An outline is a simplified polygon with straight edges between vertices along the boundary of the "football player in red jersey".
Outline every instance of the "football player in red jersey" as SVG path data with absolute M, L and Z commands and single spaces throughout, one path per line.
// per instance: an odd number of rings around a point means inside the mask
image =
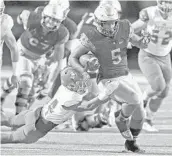
M 0 3 L 0 19 L 1 31 L 0 36 L 1 34 L 0 47 L 0 69 L 1 71 L 2 61 L 2 56 L 3 46 L 4 40 L 10 50 L 11 54 L 12 65 L 13 69 L 13 73 L 12 77 L 9 78 L 6 84 L 5 84 L 3 89 L 7 92 L 2 93 L 1 97 L 1 101 L 5 100 L 2 97 L 3 95 L 8 94 L 6 89 L 7 89 L 7 84 L 11 85 L 12 84 L 13 84 L 13 88 L 17 86 L 18 81 L 17 72 L 17 66 L 19 59 L 19 53 L 17 45 L 16 40 L 11 30 L 14 24 L 13 25 L 13 20 L 11 16 L 9 15 L 4 13 L 5 5 L 3 0 L 1 0 Z
M 90 85 L 91 85 L 90 81 L 84 80 L 82 74 L 77 71 L 71 67 L 65 67 L 61 72 L 61 78 L 62 82 L 58 90 L 52 100 L 45 105 L 37 108 L 34 110 L 26 110 L 15 116 L 9 117 L 1 116 L 1 126 L 5 126 L 18 128 L 15 131 L 7 133 L 1 133 L 1 142 L 2 144 L 9 143 L 33 143 L 37 141 L 44 136 L 56 126 L 63 123 L 69 119 L 76 111 L 87 111 L 91 109 L 86 107 L 84 103 L 82 103 L 83 99 L 89 92 Z
M 18 22 L 24 25 L 26 29 L 19 38 L 18 43 L 21 58 L 20 59 L 18 71 L 20 75 L 20 82 L 19 86 L 16 100 L 15 104 L 16 108 L 16 114 L 17 114 L 24 110 L 28 108 L 28 96 L 31 90 L 33 83 L 33 72 L 37 69 L 37 65 L 41 56 L 45 55 L 53 50 L 53 55 L 54 61 L 58 61 L 58 68 L 55 73 L 58 74 L 62 67 L 62 60 L 64 56 L 64 50 L 65 44 L 69 38 L 69 33 L 66 27 L 62 23 L 66 18 L 65 10 L 59 5 L 52 5 L 48 4 L 42 11 L 38 12 L 31 12 L 27 10 L 22 11 L 22 12 L 18 17 Z
M 120 20 L 119 17 L 118 10 L 112 5 L 108 4 L 101 5 L 97 7 L 94 13 L 95 18 L 92 27 L 86 32 L 81 34 L 81 36 L 78 40 L 78 46 L 71 53 L 69 60 L 70 65 L 82 73 L 85 79 L 89 79 L 89 75 L 82 66 L 79 62 L 79 58 L 83 55 L 89 51 L 92 51 L 94 55 L 98 58 L 100 65 L 99 73 L 97 79 L 99 88 L 101 92 L 97 97 L 88 102 L 91 107 L 112 99 L 123 103 L 120 110 L 115 113 L 116 121 L 117 126 L 120 131 L 122 135 L 126 140 L 125 145 L 126 149 L 133 152 L 143 152 L 136 143 L 136 138 L 139 134 L 142 128 L 144 117 L 144 113 L 142 95 L 141 91 L 138 85 L 129 72 L 127 62 L 127 46 L 129 41 L 134 45 L 140 48 L 146 48 L 147 44 L 144 39 L 136 35 L 132 32 L 130 24 L 128 20 Z

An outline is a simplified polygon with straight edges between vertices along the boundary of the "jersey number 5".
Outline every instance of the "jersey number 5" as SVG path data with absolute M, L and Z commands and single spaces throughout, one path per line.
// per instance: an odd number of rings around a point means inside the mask
M 170 43 L 169 42 L 172 38 L 172 32 L 170 31 L 169 31 L 165 32 L 165 33 L 161 43 L 162 45 L 166 45 Z M 151 36 L 151 41 L 156 44 L 158 42 L 158 38 L 159 30 L 153 30 L 153 34 Z
M 35 47 L 39 47 L 39 48 L 44 50 L 48 48 L 49 46 L 49 45 L 43 42 L 40 42 L 37 38 L 33 38 L 33 37 L 29 39 L 29 43 L 33 46 Z
M 119 47 L 118 49 L 112 50 L 111 53 L 113 64 L 119 64 L 120 63 L 122 59 L 120 53 L 121 52 Z

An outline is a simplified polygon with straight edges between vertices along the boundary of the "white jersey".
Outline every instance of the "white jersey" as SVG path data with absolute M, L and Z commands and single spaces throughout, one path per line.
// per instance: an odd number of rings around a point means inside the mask
M 60 124 L 64 122 L 69 119 L 73 115 L 75 111 L 72 109 L 75 108 L 81 104 L 83 97 L 86 94 L 81 95 L 77 93 L 73 92 L 69 90 L 65 87 L 61 85 L 58 90 L 54 97 L 48 104 L 44 105 L 43 109 L 42 110 L 42 117 L 47 120 L 53 122 L 55 124 Z
M 157 6 L 152 6 L 142 10 L 140 13 L 140 19 L 146 22 L 147 22 L 147 26 L 146 31 L 150 33 L 151 35 L 151 40 L 149 44 L 148 43 L 148 48 L 144 50 L 147 52 L 157 56 L 165 56 L 171 51 L 172 47 L 172 16 L 170 16 L 166 19 L 163 18 Z
M 0 17 L 1 27 L 0 36 L 1 34 L 0 47 L 0 64 L 2 61 L 2 53 L 3 49 L 4 37 L 8 31 L 12 29 L 13 25 L 13 21 L 12 17 L 7 14 L 2 14 Z

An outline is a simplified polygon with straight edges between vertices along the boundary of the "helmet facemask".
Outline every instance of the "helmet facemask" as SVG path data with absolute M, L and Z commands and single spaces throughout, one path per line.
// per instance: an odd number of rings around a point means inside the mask
M 157 5 L 159 9 L 162 14 L 168 16 L 172 14 L 172 1 L 170 0 L 157 0 Z
M 106 5 L 101 5 L 97 7 L 94 13 L 95 19 L 95 26 L 96 26 L 98 31 L 104 35 L 109 37 L 113 37 L 117 31 L 118 29 L 118 23 L 120 16 L 118 10 L 116 8 L 109 4 L 104 4 Z
M 50 31 L 54 31 L 58 30 L 60 26 L 62 21 L 59 20 L 51 17 L 49 16 L 43 16 L 42 21 L 42 25 L 46 30 Z
M 97 30 L 104 35 L 109 37 L 113 37 L 116 32 L 118 29 L 118 20 L 112 21 L 101 21 L 95 18 L 95 22 L 97 23 Z
M 61 6 L 51 5 L 47 5 L 44 9 L 42 13 L 42 18 L 41 23 L 43 27 L 49 31 L 54 31 L 58 30 L 62 21 L 65 20 L 66 16 L 66 14 L 65 10 L 60 7 Z

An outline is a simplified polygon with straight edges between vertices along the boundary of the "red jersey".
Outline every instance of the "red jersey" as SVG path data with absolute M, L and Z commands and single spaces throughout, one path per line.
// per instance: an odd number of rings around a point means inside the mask
M 25 30 L 22 34 L 20 38 L 21 44 L 26 50 L 23 51 L 26 57 L 37 59 L 42 55 L 47 53 L 53 50 L 54 46 L 58 43 L 62 44 L 66 39 L 68 36 L 68 30 L 62 24 L 57 31 L 53 31 L 48 33 L 45 35 L 44 36 L 43 29 L 43 28 L 41 24 L 42 14 L 41 12 L 35 13 L 37 12 L 31 12 L 28 19 L 27 26 L 27 30 Z
M 118 29 L 114 37 L 107 37 L 98 32 L 95 26 L 91 25 L 87 31 L 81 34 L 80 40 L 82 44 L 83 45 L 90 49 L 98 59 L 100 64 L 99 77 L 100 79 L 107 78 L 112 78 L 117 77 L 128 74 L 128 69 L 127 54 L 127 45 L 129 40 L 130 30 L 130 24 L 128 20 L 120 20 L 118 24 Z

